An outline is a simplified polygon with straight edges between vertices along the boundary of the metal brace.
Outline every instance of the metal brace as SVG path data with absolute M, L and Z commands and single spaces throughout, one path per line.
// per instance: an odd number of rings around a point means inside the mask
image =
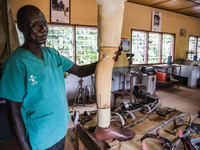
M 118 119 L 119 120 L 121 124 L 121 128 L 123 128 L 125 124 L 125 121 L 121 114 L 120 114 L 116 112 L 111 112 L 111 115 L 116 115 L 118 117 L 111 117 L 111 119 Z

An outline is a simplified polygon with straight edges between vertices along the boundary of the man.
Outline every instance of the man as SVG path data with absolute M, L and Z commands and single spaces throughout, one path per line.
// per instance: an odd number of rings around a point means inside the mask
M 42 46 L 46 41 L 48 31 L 46 19 L 42 12 L 35 6 L 28 5 L 21 8 L 20 9 L 17 14 L 18 26 L 19 30 L 23 33 L 25 40 L 24 44 L 16 49 L 7 59 L 3 67 L 2 77 L 0 81 L 0 97 L 6 99 L 8 112 L 8 116 L 11 127 L 21 150 L 27 150 L 34 149 L 32 150 L 53 149 L 64 149 L 64 138 L 67 132 L 68 124 L 70 120 L 66 98 L 64 79 L 63 72 L 67 71 L 72 74 L 82 77 L 87 76 L 95 72 L 96 63 L 83 66 L 78 66 L 65 57 L 61 55 L 55 49 Z

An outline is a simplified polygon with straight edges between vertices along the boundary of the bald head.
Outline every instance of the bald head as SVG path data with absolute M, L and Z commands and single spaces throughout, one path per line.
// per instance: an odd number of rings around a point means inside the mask
M 17 18 L 18 26 L 24 26 L 28 19 L 32 18 L 32 16 L 34 16 L 36 14 L 43 18 L 45 18 L 43 13 L 42 13 L 40 9 L 32 5 L 26 5 L 22 7 L 18 10 L 17 14 Z
M 23 33 L 25 41 L 25 43 L 24 43 L 26 46 L 31 44 L 40 45 L 45 43 L 47 38 L 48 30 L 47 23 L 44 15 L 37 7 L 30 5 L 26 5 L 19 9 L 17 15 L 18 26 L 19 30 Z

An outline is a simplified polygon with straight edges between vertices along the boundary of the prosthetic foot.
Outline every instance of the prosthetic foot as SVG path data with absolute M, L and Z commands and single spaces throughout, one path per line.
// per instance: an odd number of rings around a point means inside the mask
M 131 130 L 127 129 L 121 129 L 110 126 L 107 128 L 102 128 L 98 126 L 97 125 L 94 135 L 97 140 L 104 140 L 104 141 L 112 139 L 123 141 L 129 140 L 133 138 L 135 136 L 135 132 Z

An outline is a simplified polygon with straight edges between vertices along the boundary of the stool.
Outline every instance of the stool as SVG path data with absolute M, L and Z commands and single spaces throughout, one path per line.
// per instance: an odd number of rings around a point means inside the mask
M 132 99 L 133 89 L 133 77 L 136 76 L 137 78 L 137 84 L 140 84 L 140 74 L 136 73 L 130 73 L 124 72 L 123 77 L 123 92 L 126 93 L 130 95 L 130 103 L 132 103 Z M 126 90 L 125 87 L 126 81 L 125 83 L 126 77 L 126 76 L 130 77 L 130 90 Z
M 117 108 L 116 107 L 116 102 L 117 96 L 122 96 L 123 97 L 124 96 L 124 92 L 122 91 L 114 91 L 110 93 L 114 94 L 113 95 L 114 100 L 114 104 L 113 109 Z

